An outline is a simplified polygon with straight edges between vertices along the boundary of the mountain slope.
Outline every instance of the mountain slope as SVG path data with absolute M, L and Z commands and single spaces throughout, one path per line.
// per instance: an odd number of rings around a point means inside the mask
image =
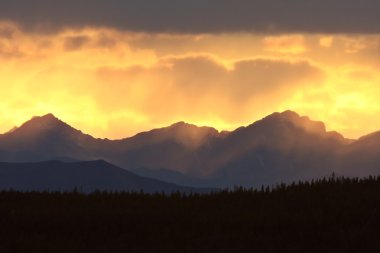
M 349 176 L 361 176 L 376 175 L 380 174 L 380 132 L 376 132 L 371 134 L 364 136 L 360 138 L 356 141 L 352 143 L 345 148 L 341 159 L 341 163 L 339 169 L 339 173 Z
M 65 163 L 58 161 L 50 161 L 35 163 L 0 163 L 0 189 L 10 189 L 22 191 L 30 191 L 34 190 L 41 191 L 71 191 L 75 188 L 84 192 L 91 192 L 96 190 L 119 191 L 133 191 L 138 192 L 142 190 L 147 193 L 165 192 L 168 193 L 177 191 L 186 192 L 207 192 L 207 189 L 196 189 L 163 182 L 158 180 L 141 177 L 132 173 L 101 160 L 96 161 L 86 162 Z

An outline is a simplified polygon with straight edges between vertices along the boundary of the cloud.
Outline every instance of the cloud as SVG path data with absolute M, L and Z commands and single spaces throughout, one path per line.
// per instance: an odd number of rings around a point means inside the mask
M 345 50 L 346 53 L 350 54 L 354 54 L 367 49 L 373 49 L 377 50 L 380 43 L 380 38 L 378 37 L 373 37 L 369 38 L 365 36 L 346 36 L 342 38 L 344 44 Z
M 11 23 L 0 23 L 0 30 L 6 31 L 0 39 L 0 117 L 1 123 L 0 132 L 4 132 L 34 116 L 52 112 L 75 127 L 98 137 L 119 138 L 156 127 L 164 126 L 183 120 L 196 124 L 231 130 L 235 127 L 248 124 L 272 112 L 290 109 L 326 122 L 329 129 L 338 130 L 350 137 L 354 137 L 379 129 L 380 121 L 376 119 L 380 111 L 379 100 L 380 96 L 379 51 L 380 35 L 355 35 L 297 34 L 275 35 L 238 33 L 203 35 L 133 33 L 105 28 L 64 29 L 58 33 L 28 33 Z M 330 47 L 321 47 L 321 38 L 333 37 Z M 300 45 L 307 50 L 299 54 L 292 53 L 289 49 Z M 362 112 L 367 117 L 359 117 L 360 113 L 356 113 L 355 124 L 349 116 L 351 112 Z
M 70 60 L 65 62 L 59 57 L 60 65 L 55 64 L 56 55 L 51 54 L 52 59 L 48 58 L 41 62 L 50 64 L 44 66 L 37 62 L 31 67 L 19 67 L 14 70 L 25 74 L 13 78 L 15 72 L 7 73 L 10 77 L 2 76 L 3 83 L 14 82 L 9 86 L 0 86 L 4 96 L 0 96 L 3 102 L 0 108 L 0 117 L 7 117 L 7 111 L 12 111 L 19 123 L 31 116 L 52 112 L 72 125 L 98 137 L 119 138 L 156 127 L 168 125 L 181 120 L 202 125 L 209 125 L 223 129 L 230 129 L 273 111 L 275 107 L 305 85 L 318 85 L 323 82 L 324 74 L 322 70 L 306 61 L 291 61 L 276 59 L 248 59 L 231 62 L 227 67 L 223 61 L 212 55 L 190 55 L 164 57 L 149 66 L 139 65 L 120 67 L 109 65 L 91 67 L 72 64 Z M 63 55 L 72 53 L 61 51 Z M 13 126 L 8 123 L 7 129 Z M 79 54 L 84 48 L 74 54 Z
M 10 27 L 1 27 L 0 30 L 0 38 L 11 39 L 13 35 L 14 30 Z
M 234 1 L 226 0 L 194 0 L 190 1 L 184 0 L 110 0 L 106 1 L 102 0 L 70 0 L 62 1 L 40 0 L 2 0 L 0 4 L 0 17 L 5 20 L 17 22 L 26 28 L 45 32 L 67 27 L 111 27 L 131 31 L 165 33 L 217 33 L 234 32 L 281 33 L 380 33 L 380 18 L 378 14 L 380 7 L 380 2 L 376 0 L 332 0 L 328 1 L 314 0 L 303 1 L 299 0 L 288 1 L 278 0 L 238 0 Z
M 76 50 L 77 50 L 83 47 L 86 43 L 90 41 L 90 38 L 82 35 L 83 36 L 72 36 L 65 38 L 64 44 L 64 48 L 69 51 Z
M 306 61 L 298 61 L 292 62 L 283 60 L 265 59 L 253 59 L 234 62 L 229 69 L 216 59 L 210 57 L 194 56 L 168 58 L 149 68 L 144 67 L 121 69 L 104 68 L 98 70 L 96 79 L 104 83 L 116 85 L 103 86 L 104 89 L 98 90 L 96 101 L 101 103 L 100 107 L 110 111 L 131 107 L 149 116 L 152 121 L 172 122 L 181 118 L 193 119 L 193 121 L 206 121 L 209 116 L 222 119 L 228 122 L 239 122 L 243 119 L 250 119 L 257 106 L 263 111 L 280 103 L 283 99 L 293 95 L 295 91 L 304 85 L 317 85 L 323 82 L 324 74 L 322 70 Z M 124 94 L 124 99 L 115 101 L 115 97 L 119 94 Z M 271 97 L 271 101 L 268 105 L 268 97 Z M 108 93 L 108 97 L 103 95 Z
M 319 43 L 321 47 L 326 48 L 330 48 L 332 46 L 334 38 L 333 36 L 324 36 L 320 38 Z
M 297 54 L 305 52 L 307 49 L 305 43 L 305 39 L 303 35 L 290 35 L 292 36 L 286 35 L 288 36 L 285 35 L 281 36 L 275 36 L 265 37 L 263 43 L 264 41 L 264 44 L 265 50 L 274 52 L 283 53 Z

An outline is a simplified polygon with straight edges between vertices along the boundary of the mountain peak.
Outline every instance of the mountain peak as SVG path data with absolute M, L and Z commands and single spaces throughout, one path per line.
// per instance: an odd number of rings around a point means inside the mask
M 137 134 L 134 138 L 134 141 L 138 140 L 139 145 L 146 144 L 147 142 L 152 143 L 167 141 L 175 141 L 184 145 L 190 148 L 196 148 L 202 145 L 210 138 L 216 137 L 220 134 L 217 130 L 211 127 L 207 127 L 203 126 L 201 127 L 181 121 L 171 125 L 167 127 L 159 128 Z
M 25 137 L 27 136 L 31 137 L 36 136 L 49 132 L 53 132 L 60 133 L 66 132 L 66 133 L 75 131 L 75 129 L 70 126 L 53 115 L 51 113 L 41 116 L 34 116 L 28 121 L 22 124 L 20 127 L 16 128 L 8 134 L 16 135 L 20 135 Z
M 320 121 L 315 121 L 306 116 L 301 116 L 297 113 L 293 111 L 289 110 L 279 113 L 274 113 L 268 116 L 261 121 L 267 121 L 272 123 L 279 124 L 289 123 L 296 127 L 301 128 L 306 131 L 309 132 L 313 133 L 322 134 L 326 133 L 326 128 L 324 123 Z
M 208 133 L 216 135 L 218 134 L 218 132 L 215 128 L 206 126 L 199 126 L 182 121 L 181 121 L 168 126 L 170 127 L 166 127 L 159 129 L 154 129 L 157 130 L 171 131 L 178 132 L 183 132 L 189 134 L 195 133 L 200 133 L 205 132 L 203 133 Z
M 301 118 L 307 118 L 309 117 L 304 117 L 300 116 L 297 112 L 289 110 L 287 110 L 279 113 L 281 116 L 282 117 L 286 118 L 290 120 L 297 120 Z
M 57 119 L 57 118 L 54 114 L 50 113 L 47 114 L 40 117 L 44 118 Z
M 69 125 L 68 125 L 53 115 L 53 114 L 50 113 L 42 116 L 35 116 L 31 119 L 23 124 L 20 128 L 25 128 L 25 127 L 37 129 L 49 129 L 59 127 L 69 127 Z
M 33 118 L 29 121 L 60 121 L 56 116 L 51 113 L 48 113 L 48 114 L 41 116 L 37 116 L 31 117 Z
M 194 126 L 196 125 L 192 125 L 183 121 L 182 121 L 175 123 L 169 126 L 169 128 L 180 128 L 185 127 Z

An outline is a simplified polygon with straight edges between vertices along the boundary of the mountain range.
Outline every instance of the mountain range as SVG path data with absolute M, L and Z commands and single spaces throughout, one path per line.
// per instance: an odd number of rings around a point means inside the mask
M 51 114 L 40 117 L 36 117 L 0 136 L 0 161 L 11 163 L 27 163 L 54 160 L 69 163 L 84 161 L 102 160 L 141 175 L 178 184 L 200 187 L 231 187 L 237 185 L 248 187 L 256 187 L 284 182 L 288 183 L 294 181 L 325 177 L 335 174 L 349 176 L 363 176 L 380 174 L 380 131 L 354 140 L 344 138 L 340 133 L 327 131 L 324 123 L 312 120 L 293 111 L 286 111 L 281 113 L 274 113 L 248 126 L 239 128 L 230 132 L 220 132 L 210 127 L 200 127 L 182 122 L 167 127 L 140 133 L 132 137 L 118 140 L 96 139 L 66 124 Z

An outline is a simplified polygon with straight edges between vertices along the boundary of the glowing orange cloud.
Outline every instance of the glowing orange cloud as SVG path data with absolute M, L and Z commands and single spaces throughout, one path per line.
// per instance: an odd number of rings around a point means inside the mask
M 266 36 L 248 34 L 192 35 L 180 35 L 131 33 L 102 28 L 70 29 L 54 34 L 25 33 L 12 23 L 1 23 L 0 29 L 0 132 L 4 132 L 34 116 L 52 112 L 73 126 L 97 137 L 120 138 L 145 130 L 168 125 L 181 120 L 201 125 L 207 125 L 230 130 L 241 125 L 246 125 L 274 111 L 292 109 L 316 119 L 325 121 L 329 129 L 340 131 L 349 137 L 357 137 L 363 134 L 380 129 L 380 121 L 375 120 L 380 112 L 379 59 L 376 55 L 380 35 L 343 36 L 309 35 L 304 34 L 294 35 Z
M 305 52 L 307 49 L 305 44 L 305 40 L 303 35 L 292 35 L 290 36 L 275 36 L 265 37 L 264 40 L 264 44 L 265 50 L 270 51 L 282 53 L 300 54 L 301 53 Z

